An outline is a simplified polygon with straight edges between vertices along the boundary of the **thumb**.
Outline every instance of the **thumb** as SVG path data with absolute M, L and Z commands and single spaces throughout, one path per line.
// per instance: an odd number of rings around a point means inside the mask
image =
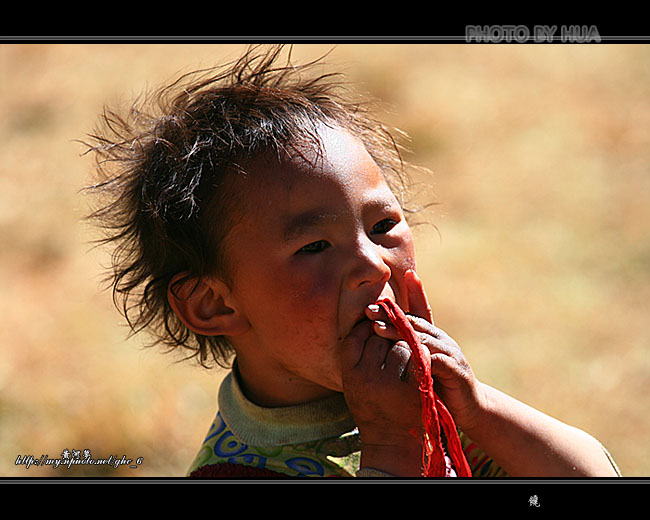
M 356 367 L 360 362 L 363 355 L 365 344 L 372 331 L 372 323 L 368 320 L 364 320 L 353 328 L 349 335 L 343 338 L 340 360 L 342 370 L 344 373 Z

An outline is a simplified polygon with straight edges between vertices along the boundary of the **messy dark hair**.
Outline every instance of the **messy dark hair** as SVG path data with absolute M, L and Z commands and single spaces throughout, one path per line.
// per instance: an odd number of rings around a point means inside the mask
M 321 59 L 300 66 L 292 64 L 290 47 L 284 62 L 285 46 L 249 46 L 242 57 L 224 66 L 185 74 L 173 83 L 138 99 L 124 115 L 107 108 L 103 111 L 98 128 L 86 139 L 87 151 L 95 154 L 98 178 L 87 190 L 98 196 L 99 205 L 87 217 L 105 231 L 98 243 L 114 246 L 108 278 L 115 304 L 125 317 L 133 334 L 147 328 L 153 336 L 153 344 L 162 344 L 171 349 L 186 349 L 187 358 L 197 358 L 203 366 L 218 365 L 226 367 L 233 350 L 226 338 L 199 335 L 188 329 L 174 313 L 168 301 L 168 291 L 173 275 L 187 273 L 178 283 L 212 275 L 228 281 L 225 243 L 235 200 L 224 186 L 229 176 L 243 173 L 252 159 L 268 153 L 277 154 L 296 143 L 314 141 L 315 129 L 322 123 L 348 130 L 362 141 L 399 198 L 406 188 L 406 165 L 394 136 L 396 131 L 385 126 L 371 116 L 373 103 L 352 97 L 339 74 L 328 73 L 310 74 L 323 64 Z

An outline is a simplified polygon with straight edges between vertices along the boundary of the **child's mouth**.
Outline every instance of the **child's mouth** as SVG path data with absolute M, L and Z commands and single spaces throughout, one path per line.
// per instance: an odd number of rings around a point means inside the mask
M 365 312 L 363 312 L 359 315 L 358 315 L 356 319 L 350 329 L 351 332 L 353 330 L 361 324 L 365 322 L 370 322 L 369 318 L 365 315 Z
M 360 324 L 365 321 L 369 321 L 369 317 L 368 319 L 365 315 L 361 317 L 355 322 L 354 327 L 358 326 Z
M 353 324 L 350 330 L 352 330 L 359 326 L 361 324 L 365 322 L 369 322 L 373 321 L 366 315 L 366 308 L 364 308 L 360 313 L 355 316 L 355 321 L 354 319 Z M 384 296 L 380 296 L 377 300 L 381 299 L 385 297 L 389 297 L 390 299 L 394 299 L 394 298 L 388 295 Z M 375 302 L 370 302 L 373 303 Z

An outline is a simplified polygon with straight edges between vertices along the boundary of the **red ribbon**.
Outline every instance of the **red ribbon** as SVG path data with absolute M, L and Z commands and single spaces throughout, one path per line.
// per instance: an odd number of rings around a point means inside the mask
M 463 452 L 459 436 L 451 414 L 434 391 L 430 363 L 426 363 L 422 345 L 418 336 L 402 310 L 396 303 L 386 298 L 377 302 L 386 312 L 389 318 L 411 349 L 411 360 L 416 363 L 422 406 L 424 432 L 423 465 L 425 477 L 444 477 L 453 476 L 452 463 L 458 477 L 471 477 L 471 471 Z M 447 441 L 447 448 L 449 452 L 449 459 L 445 454 L 442 435 L 443 431 Z

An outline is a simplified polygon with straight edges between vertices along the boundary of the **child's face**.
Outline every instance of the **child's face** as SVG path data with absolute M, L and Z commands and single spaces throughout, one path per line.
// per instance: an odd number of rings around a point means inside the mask
M 247 332 L 230 339 L 235 346 L 242 378 L 255 377 L 258 382 L 268 380 L 278 388 L 293 388 L 291 399 L 298 401 L 312 393 L 314 397 L 342 389 L 339 356 L 343 340 L 364 315 L 364 308 L 382 296 L 391 297 L 406 310 L 407 304 L 403 276 L 407 269 L 415 269 L 415 252 L 412 234 L 401 208 L 378 167 L 360 143 L 343 130 L 323 129 L 321 133 L 324 149 L 323 157 L 315 160 L 313 151 L 304 155 L 317 164 L 309 164 L 299 157 L 280 165 L 259 161 L 250 168 L 250 175 L 236 180 L 236 188 L 243 194 L 245 211 L 231 232 L 227 247 L 232 273 L 232 295 L 249 324 Z

